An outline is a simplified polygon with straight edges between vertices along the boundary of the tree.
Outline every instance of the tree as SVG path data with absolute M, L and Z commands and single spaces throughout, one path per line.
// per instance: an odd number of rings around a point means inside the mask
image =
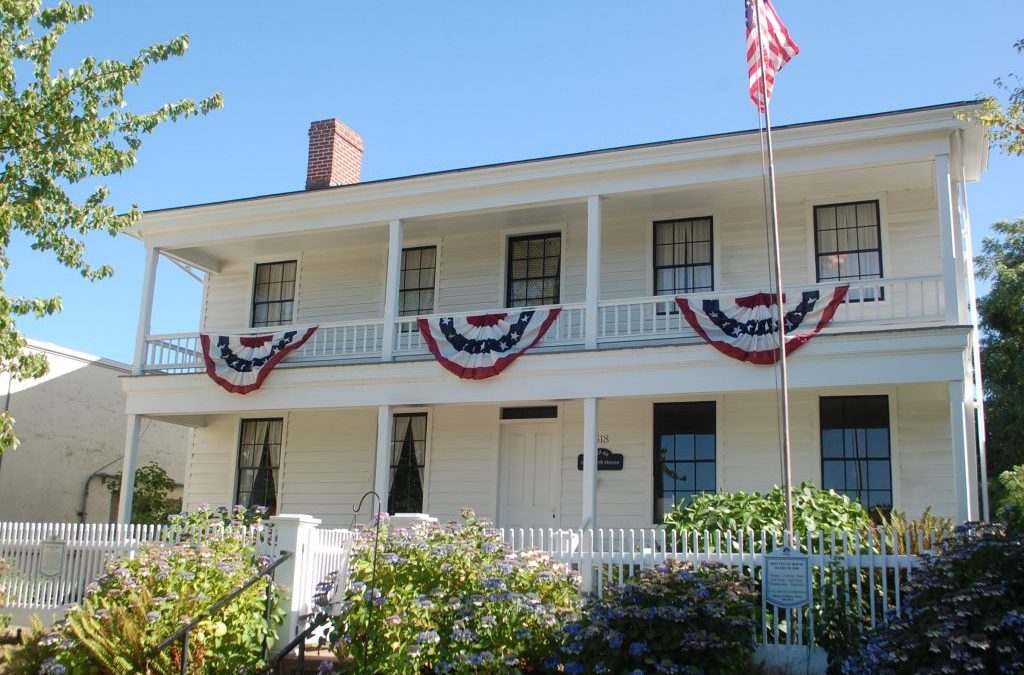
M 974 119 L 990 127 L 993 139 L 1008 155 L 1024 155 L 1024 84 L 1018 76 L 1011 74 L 1012 84 L 1008 84 L 1001 78 L 996 78 L 994 84 L 1008 95 L 1008 103 L 1004 108 L 995 97 L 985 99 L 980 110 L 972 115 Z M 1020 39 L 1013 46 L 1018 54 L 1024 54 L 1024 39 Z
M 978 277 L 992 281 L 990 292 L 978 301 L 982 334 L 981 346 L 985 393 L 988 463 L 988 473 L 993 489 L 999 489 L 995 477 L 1012 466 L 1024 463 L 1024 384 L 1024 303 L 1024 218 L 1013 221 L 1000 221 L 991 226 L 995 236 L 984 238 L 982 253 L 976 259 Z
M 126 88 L 139 83 L 147 66 L 184 55 L 188 47 L 188 35 L 141 49 L 135 57 L 126 61 L 85 58 L 74 68 L 53 70 L 52 59 L 61 37 L 72 24 L 84 24 L 93 17 L 92 7 L 63 1 L 53 8 L 41 9 L 41 0 L 0 0 L 0 235 L 0 369 L 19 379 L 31 379 L 46 374 L 46 356 L 25 351 L 26 341 L 15 326 L 17 317 L 28 315 L 43 317 L 61 311 L 61 297 L 38 298 L 8 297 L 2 285 L 11 262 L 6 252 L 15 230 L 26 234 L 34 250 L 52 253 L 60 264 L 79 272 L 91 282 L 112 275 L 109 265 L 94 266 L 86 261 L 82 235 L 98 230 L 114 235 L 138 220 L 142 214 L 136 206 L 119 215 L 108 202 L 109 190 L 95 179 L 121 173 L 134 165 L 143 138 L 161 124 L 207 113 L 223 105 L 220 93 L 197 102 L 186 98 L 138 115 L 126 110 Z M 12 418 L 6 413 L 0 414 L 0 453 L 16 445 Z

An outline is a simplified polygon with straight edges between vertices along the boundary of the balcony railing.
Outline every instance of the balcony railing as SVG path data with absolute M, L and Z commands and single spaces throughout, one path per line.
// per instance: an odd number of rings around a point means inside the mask
M 940 323 L 945 320 L 943 279 L 939 276 L 849 282 L 850 289 L 825 332 L 837 332 L 874 326 L 916 325 Z M 597 307 L 597 348 L 634 343 L 686 344 L 700 341 L 669 296 L 600 301 Z M 280 366 L 362 363 L 382 360 L 386 320 L 371 320 L 322 323 L 310 339 Z M 144 371 L 170 374 L 201 372 L 204 368 L 198 332 L 150 336 L 147 340 Z M 586 307 L 582 303 L 562 304 L 562 312 L 535 350 L 583 350 L 585 345 Z M 423 358 L 429 353 L 414 316 L 394 319 L 394 358 Z M 685 296 L 693 302 L 714 298 L 749 295 L 757 290 L 692 294 Z M 786 287 L 787 295 L 807 290 L 831 288 L 830 283 L 812 286 Z M 426 318 L 444 316 L 464 316 L 509 310 L 479 310 L 470 312 L 436 314 Z M 270 330 L 284 330 L 288 327 L 235 330 L 235 334 L 265 334 Z

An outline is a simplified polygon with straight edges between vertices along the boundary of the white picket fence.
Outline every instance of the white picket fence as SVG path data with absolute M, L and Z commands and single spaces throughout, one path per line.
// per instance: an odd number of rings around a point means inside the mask
M 874 531 L 865 533 L 802 534 L 795 537 L 793 546 L 808 554 L 812 573 L 813 603 L 800 610 L 783 610 L 768 606 L 761 595 L 759 642 L 763 645 L 814 646 L 819 640 L 822 621 L 842 621 L 865 628 L 887 623 L 893 610 L 899 611 L 903 603 L 904 588 L 922 562 L 921 554 L 936 552 L 941 536 L 938 532 L 913 531 L 899 536 L 891 532 Z M 671 559 L 699 565 L 715 563 L 725 566 L 759 590 L 765 554 L 783 549 L 783 534 L 760 531 L 709 531 L 680 533 L 660 528 L 576 530 L 535 528 L 500 529 L 502 538 L 513 551 L 540 550 L 580 571 L 585 586 L 602 596 L 610 586 L 619 585 Z
M 916 531 L 901 535 L 875 531 L 866 533 L 803 534 L 796 537 L 794 547 L 809 555 L 813 579 L 813 603 L 799 610 L 779 610 L 765 604 L 763 596 L 755 618 L 761 634 L 755 637 L 763 649 L 815 647 L 822 633 L 822 622 L 842 621 L 866 629 L 888 622 L 893 612 L 902 609 L 905 586 L 922 562 L 922 554 L 938 552 L 939 533 Z M 498 530 L 512 553 L 538 549 L 580 571 L 585 587 L 602 596 L 610 587 L 626 583 L 644 571 L 670 560 L 689 562 L 696 566 L 717 563 L 730 569 L 760 592 L 764 555 L 782 549 L 784 536 L 776 533 L 707 531 L 679 533 L 660 528 L 590 529 L 519 528 Z M 6 604 L 0 604 L 0 612 L 23 616 L 35 612 L 45 619 L 82 600 L 87 585 L 104 574 L 107 562 L 133 554 L 146 545 L 171 545 L 181 540 L 181 533 L 167 526 L 53 523 L 0 523 L 0 556 L 8 565 L 0 580 L 6 591 Z M 335 573 L 340 588 L 345 588 L 355 532 L 345 529 L 322 529 L 309 516 L 287 516 L 279 529 L 244 531 L 260 552 L 273 557 L 288 549 L 296 554 L 285 575 L 275 580 L 289 588 L 290 601 L 289 633 L 300 625 L 299 617 L 311 612 L 318 584 Z M 206 533 L 215 536 L 224 528 Z

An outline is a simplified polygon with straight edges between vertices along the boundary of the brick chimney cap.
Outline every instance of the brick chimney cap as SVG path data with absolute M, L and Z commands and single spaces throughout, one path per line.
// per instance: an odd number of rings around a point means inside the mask
M 310 127 L 309 134 L 314 133 L 314 130 L 333 126 L 334 132 L 360 151 L 364 151 L 364 143 L 361 136 L 342 121 L 336 118 L 329 118 L 311 122 Z

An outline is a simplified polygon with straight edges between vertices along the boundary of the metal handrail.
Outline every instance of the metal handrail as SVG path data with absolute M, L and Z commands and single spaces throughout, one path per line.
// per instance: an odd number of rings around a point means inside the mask
M 215 612 L 225 606 L 242 593 L 257 583 L 262 580 L 282 564 L 294 556 L 293 552 L 281 551 L 282 555 L 275 561 L 263 569 L 256 575 L 241 586 L 213 603 L 188 623 L 158 644 L 154 650 L 153 655 L 157 655 L 180 638 L 182 643 L 182 654 L 180 671 L 181 675 L 186 675 L 188 662 L 189 631 L 197 625 L 211 616 Z M 267 600 L 268 633 L 270 629 L 269 622 L 272 588 L 272 584 L 268 584 Z

